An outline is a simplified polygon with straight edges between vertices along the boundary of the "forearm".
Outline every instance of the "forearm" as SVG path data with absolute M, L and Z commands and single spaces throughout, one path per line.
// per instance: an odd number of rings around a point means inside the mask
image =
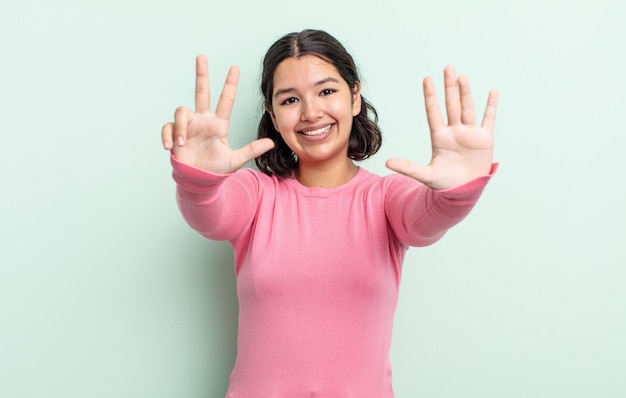
M 398 191 L 393 195 L 395 204 L 387 207 L 388 217 L 396 235 L 401 242 L 410 246 L 426 246 L 434 243 L 443 237 L 446 232 L 465 218 L 475 206 L 488 182 L 497 169 L 497 164 L 494 164 L 489 174 L 457 187 L 444 190 L 433 190 L 424 186 L 419 186 L 408 190 Z
M 249 222 L 252 216 L 251 194 L 250 190 L 234 178 L 236 173 L 226 174 L 213 174 L 184 164 L 178 161 L 172 155 L 173 177 L 177 184 L 176 196 L 179 208 L 184 219 L 192 228 L 207 238 L 215 240 L 229 240 L 237 236 Z

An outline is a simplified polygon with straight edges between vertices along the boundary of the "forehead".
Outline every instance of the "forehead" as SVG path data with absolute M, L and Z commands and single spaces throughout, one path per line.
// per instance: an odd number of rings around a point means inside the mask
M 305 55 L 297 58 L 293 57 L 287 58 L 278 64 L 274 72 L 274 90 L 279 89 L 294 86 L 311 84 L 312 85 L 319 81 L 328 77 L 333 77 L 341 82 L 345 82 L 334 65 L 315 55 Z

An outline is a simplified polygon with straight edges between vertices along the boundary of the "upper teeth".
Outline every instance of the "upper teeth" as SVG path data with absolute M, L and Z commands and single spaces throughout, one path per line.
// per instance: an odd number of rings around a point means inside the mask
M 315 130 L 309 131 L 304 131 L 301 133 L 307 136 L 313 136 L 321 134 L 326 132 L 330 130 L 331 126 L 332 125 L 328 125 L 328 126 L 320 128 Z

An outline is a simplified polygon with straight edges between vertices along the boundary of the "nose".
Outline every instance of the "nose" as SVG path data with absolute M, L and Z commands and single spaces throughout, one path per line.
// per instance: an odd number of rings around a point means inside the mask
M 307 99 L 306 101 L 302 100 L 301 117 L 301 121 L 309 121 L 307 122 L 315 121 L 319 119 L 323 116 L 323 111 L 315 99 Z

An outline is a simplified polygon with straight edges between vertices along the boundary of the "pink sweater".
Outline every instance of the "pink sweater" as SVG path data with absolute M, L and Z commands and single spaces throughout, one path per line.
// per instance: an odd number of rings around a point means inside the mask
M 491 174 L 454 189 L 434 191 L 407 177 L 396 175 L 380 177 L 361 168 L 352 180 L 341 186 L 329 189 L 304 187 L 294 178 L 271 177 L 251 169 L 244 169 L 228 175 L 216 175 L 182 164 L 172 157 L 179 207 L 190 226 L 209 239 L 230 241 L 234 251 L 238 298 L 240 307 L 237 356 L 226 397 L 259 398 L 329 397 L 380 398 L 393 397 L 389 352 L 403 260 L 408 246 L 427 246 L 441 238 L 448 229 L 463 219 L 476 203 Z

